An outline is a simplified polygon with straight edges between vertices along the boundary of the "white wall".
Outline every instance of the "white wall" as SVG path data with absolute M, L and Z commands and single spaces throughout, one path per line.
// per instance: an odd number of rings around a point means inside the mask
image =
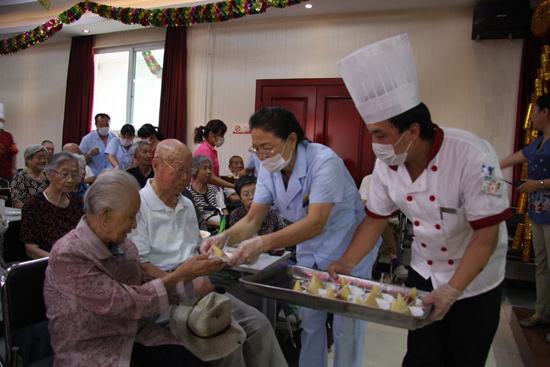
M 260 16 L 218 24 L 194 26 L 188 32 L 188 143 L 192 143 L 193 128 L 213 118 L 223 119 L 229 127 L 225 145 L 220 149 L 221 172 L 227 172 L 227 160 L 232 154 L 248 155 L 246 149 L 250 144 L 249 135 L 231 135 L 234 124 L 246 124 L 254 109 L 255 79 L 339 77 L 335 62 L 349 53 L 370 42 L 403 32 L 409 32 L 416 58 L 422 98 L 432 111 L 434 121 L 440 125 L 465 128 L 478 134 L 494 144 L 501 157 L 512 151 L 522 40 L 500 40 L 475 42 L 470 40 L 472 8 L 449 8 L 443 9 L 368 13 L 302 18 L 273 19 Z M 0 100 L 6 104 L 8 126 L 20 148 L 50 137 L 58 147 L 61 142 L 66 79 L 70 41 L 53 40 L 13 55 L 0 57 Z M 164 29 L 147 29 L 98 36 L 95 47 L 107 47 L 125 44 L 151 42 L 164 39 Z
M 372 13 L 368 14 L 328 16 L 312 18 L 290 18 L 283 20 L 257 19 L 245 22 L 237 21 L 209 26 L 197 26 L 190 29 L 188 41 L 189 111 L 189 141 L 194 127 L 213 118 L 220 118 L 226 122 L 231 133 L 235 124 L 245 124 L 254 110 L 255 79 L 286 78 L 310 78 L 339 77 L 336 64 L 339 59 L 368 43 L 403 32 L 408 32 L 415 52 L 422 99 L 431 109 L 434 121 L 442 126 L 459 127 L 475 132 L 494 144 L 501 157 L 512 151 L 522 40 L 502 40 L 475 42 L 470 40 L 472 8 L 447 9 Z M 248 155 L 245 148 L 250 144 L 249 135 L 233 135 L 229 132 L 224 146 L 219 150 L 222 173 L 227 172 L 227 159 L 234 154 Z

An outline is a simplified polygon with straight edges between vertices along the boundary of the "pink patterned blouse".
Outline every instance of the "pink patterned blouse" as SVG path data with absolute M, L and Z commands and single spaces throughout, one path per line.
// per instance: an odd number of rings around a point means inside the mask
M 169 344 L 178 344 L 168 330 L 154 323 L 154 319 L 169 308 L 169 299 L 166 289 L 159 278 L 142 284 L 143 276 L 141 270 L 138 253 L 133 243 L 127 239 L 119 248 L 121 251 L 115 255 L 96 235 L 87 224 L 84 216 L 76 228 L 57 241 L 50 253 L 44 287 L 44 293 L 52 345 L 55 355 L 55 366 L 129 366 L 134 341 L 146 346 Z M 179 283 L 178 291 L 170 295 L 170 299 L 175 300 L 190 290 Z

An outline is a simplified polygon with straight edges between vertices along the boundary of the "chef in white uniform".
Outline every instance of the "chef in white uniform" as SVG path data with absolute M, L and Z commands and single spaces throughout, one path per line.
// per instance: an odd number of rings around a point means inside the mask
M 358 110 L 372 135 L 373 150 L 378 158 L 372 175 L 367 204 L 368 216 L 359 227 L 344 255 L 329 267 L 332 276 L 348 273 L 373 247 L 386 225 L 387 219 L 396 211 L 401 210 L 413 223 L 414 234 L 411 265 L 407 285 L 431 292 L 423 300 L 425 304 L 433 304 L 432 324 L 408 333 L 407 353 L 403 362 L 403 366 L 484 366 L 499 320 L 501 293 L 501 284 L 504 278 L 507 235 L 504 221 L 511 216 L 506 189 L 497 178 L 502 177 L 495 151 L 488 142 L 464 130 L 441 128 L 432 123 L 428 108 L 420 101 L 413 54 L 407 35 L 403 34 L 367 46 L 343 59 L 339 65 L 342 76 Z

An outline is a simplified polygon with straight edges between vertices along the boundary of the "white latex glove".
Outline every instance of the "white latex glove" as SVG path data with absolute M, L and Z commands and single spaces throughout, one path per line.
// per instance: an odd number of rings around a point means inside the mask
M 229 265 L 234 267 L 240 265 L 244 263 L 251 264 L 256 262 L 258 258 L 264 251 L 262 244 L 262 236 L 257 236 L 250 239 L 246 240 L 241 243 L 239 247 L 232 255 L 229 259 L 228 262 Z
M 206 238 L 207 239 L 203 240 L 200 246 L 200 253 L 203 254 L 209 254 L 211 250 L 211 247 L 214 246 L 219 247 L 220 249 L 224 247 L 227 243 L 229 238 L 226 232 L 222 232 L 221 234 L 218 234 L 214 236 Z
M 432 304 L 434 308 L 430 314 L 429 318 L 433 321 L 437 321 L 443 319 L 447 313 L 454 302 L 459 298 L 463 291 L 460 291 L 448 284 L 444 284 L 434 290 L 422 299 L 424 305 L 428 305 Z

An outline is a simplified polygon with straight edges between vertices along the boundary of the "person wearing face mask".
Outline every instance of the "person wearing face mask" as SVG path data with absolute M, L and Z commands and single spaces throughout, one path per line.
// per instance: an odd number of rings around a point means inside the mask
M 224 136 L 227 130 L 227 127 L 223 121 L 216 119 L 209 121 L 206 125 L 195 128 L 194 142 L 200 144 L 193 153 L 193 157 L 201 155 L 210 158 L 213 164 L 213 173 L 207 183 L 226 188 L 234 188 L 234 184 L 220 178 L 218 154 L 216 148 L 221 147 L 224 143 Z
M 79 148 L 84 155 L 87 163 L 96 178 L 105 168 L 111 168 L 111 164 L 109 163 L 107 155 L 105 151 L 111 141 L 117 137 L 109 130 L 110 122 L 110 116 L 104 113 L 98 113 L 93 120 L 95 120 L 96 130 L 89 133 L 82 138 Z
M 4 107 L 3 103 L 0 103 L 0 178 L 10 181 L 15 173 L 15 159 L 18 152 L 16 145 L 12 136 L 9 132 L 5 131 L 5 120 Z
M 432 122 L 429 110 L 420 100 L 412 47 L 405 33 L 367 46 L 343 59 L 339 66 L 344 81 L 372 137 L 372 148 L 377 157 L 369 188 L 367 207 L 368 216 L 358 228 L 351 243 L 339 260 L 330 265 L 330 274 L 334 279 L 339 274 L 349 274 L 371 250 L 394 212 L 400 210 L 413 222 L 414 238 L 412 245 L 411 267 L 405 285 L 429 292 L 422 300 L 424 304 L 434 306 L 429 316 L 430 324 L 408 332 L 407 349 L 402 366 L 484 366 L 494 336 L 498 325 L 508 239 L 505 222 L 511 215 L 506 187 L 495 184 L 502 175 L 495 150 L 488 142 L 469 132 L 458 129 L 441 128 Z
M 263 108 L 252 116 L 249 122 L 252 140 L 250 152 L 258 156 L 261 164 L 252 204 L 244 217 L 228 230 L 201 243 L 201 253 L 208 253 L 213 245 L 220 247 L 242 242 L 229 260 L 231 266 L 255 262 L 261 253 L 297 245 L 297 265 L 323 270 L 327 270 L 329 264 L 339 258 L 345 251 L 355 230 L 364 218 L 365 214 L 357 188 L 342 159 L 326 146 L 307 141 L 301 127 L 293 114 L 280 106 Z M 326 312 L 305 308 L 300 309 L 303 330 L 301 336 L 300 366 L 327 367 Z M 363 366 L 364 335 L 366 322 L 335 315 L 333 326 L 335 346 L 334 366 L 353 367 Z M 275 206 L 281 216 L 292 224 L 275 232 L 257 236 L 272 206 Z M 369 278 L 376 255 L 375 250 L 352 271 L 354 276 Z
M 126 124 L 122 126 L 120 133 L 120 138 L 115 138 L 110 141 L 105 151 L 108 156 L 108 160 L 112 167 L 121 170 L 126 170 L 134 165 L 134 160 L 135 146 L 133 145 L 135 134 L 135 129 L 131 124 Z

